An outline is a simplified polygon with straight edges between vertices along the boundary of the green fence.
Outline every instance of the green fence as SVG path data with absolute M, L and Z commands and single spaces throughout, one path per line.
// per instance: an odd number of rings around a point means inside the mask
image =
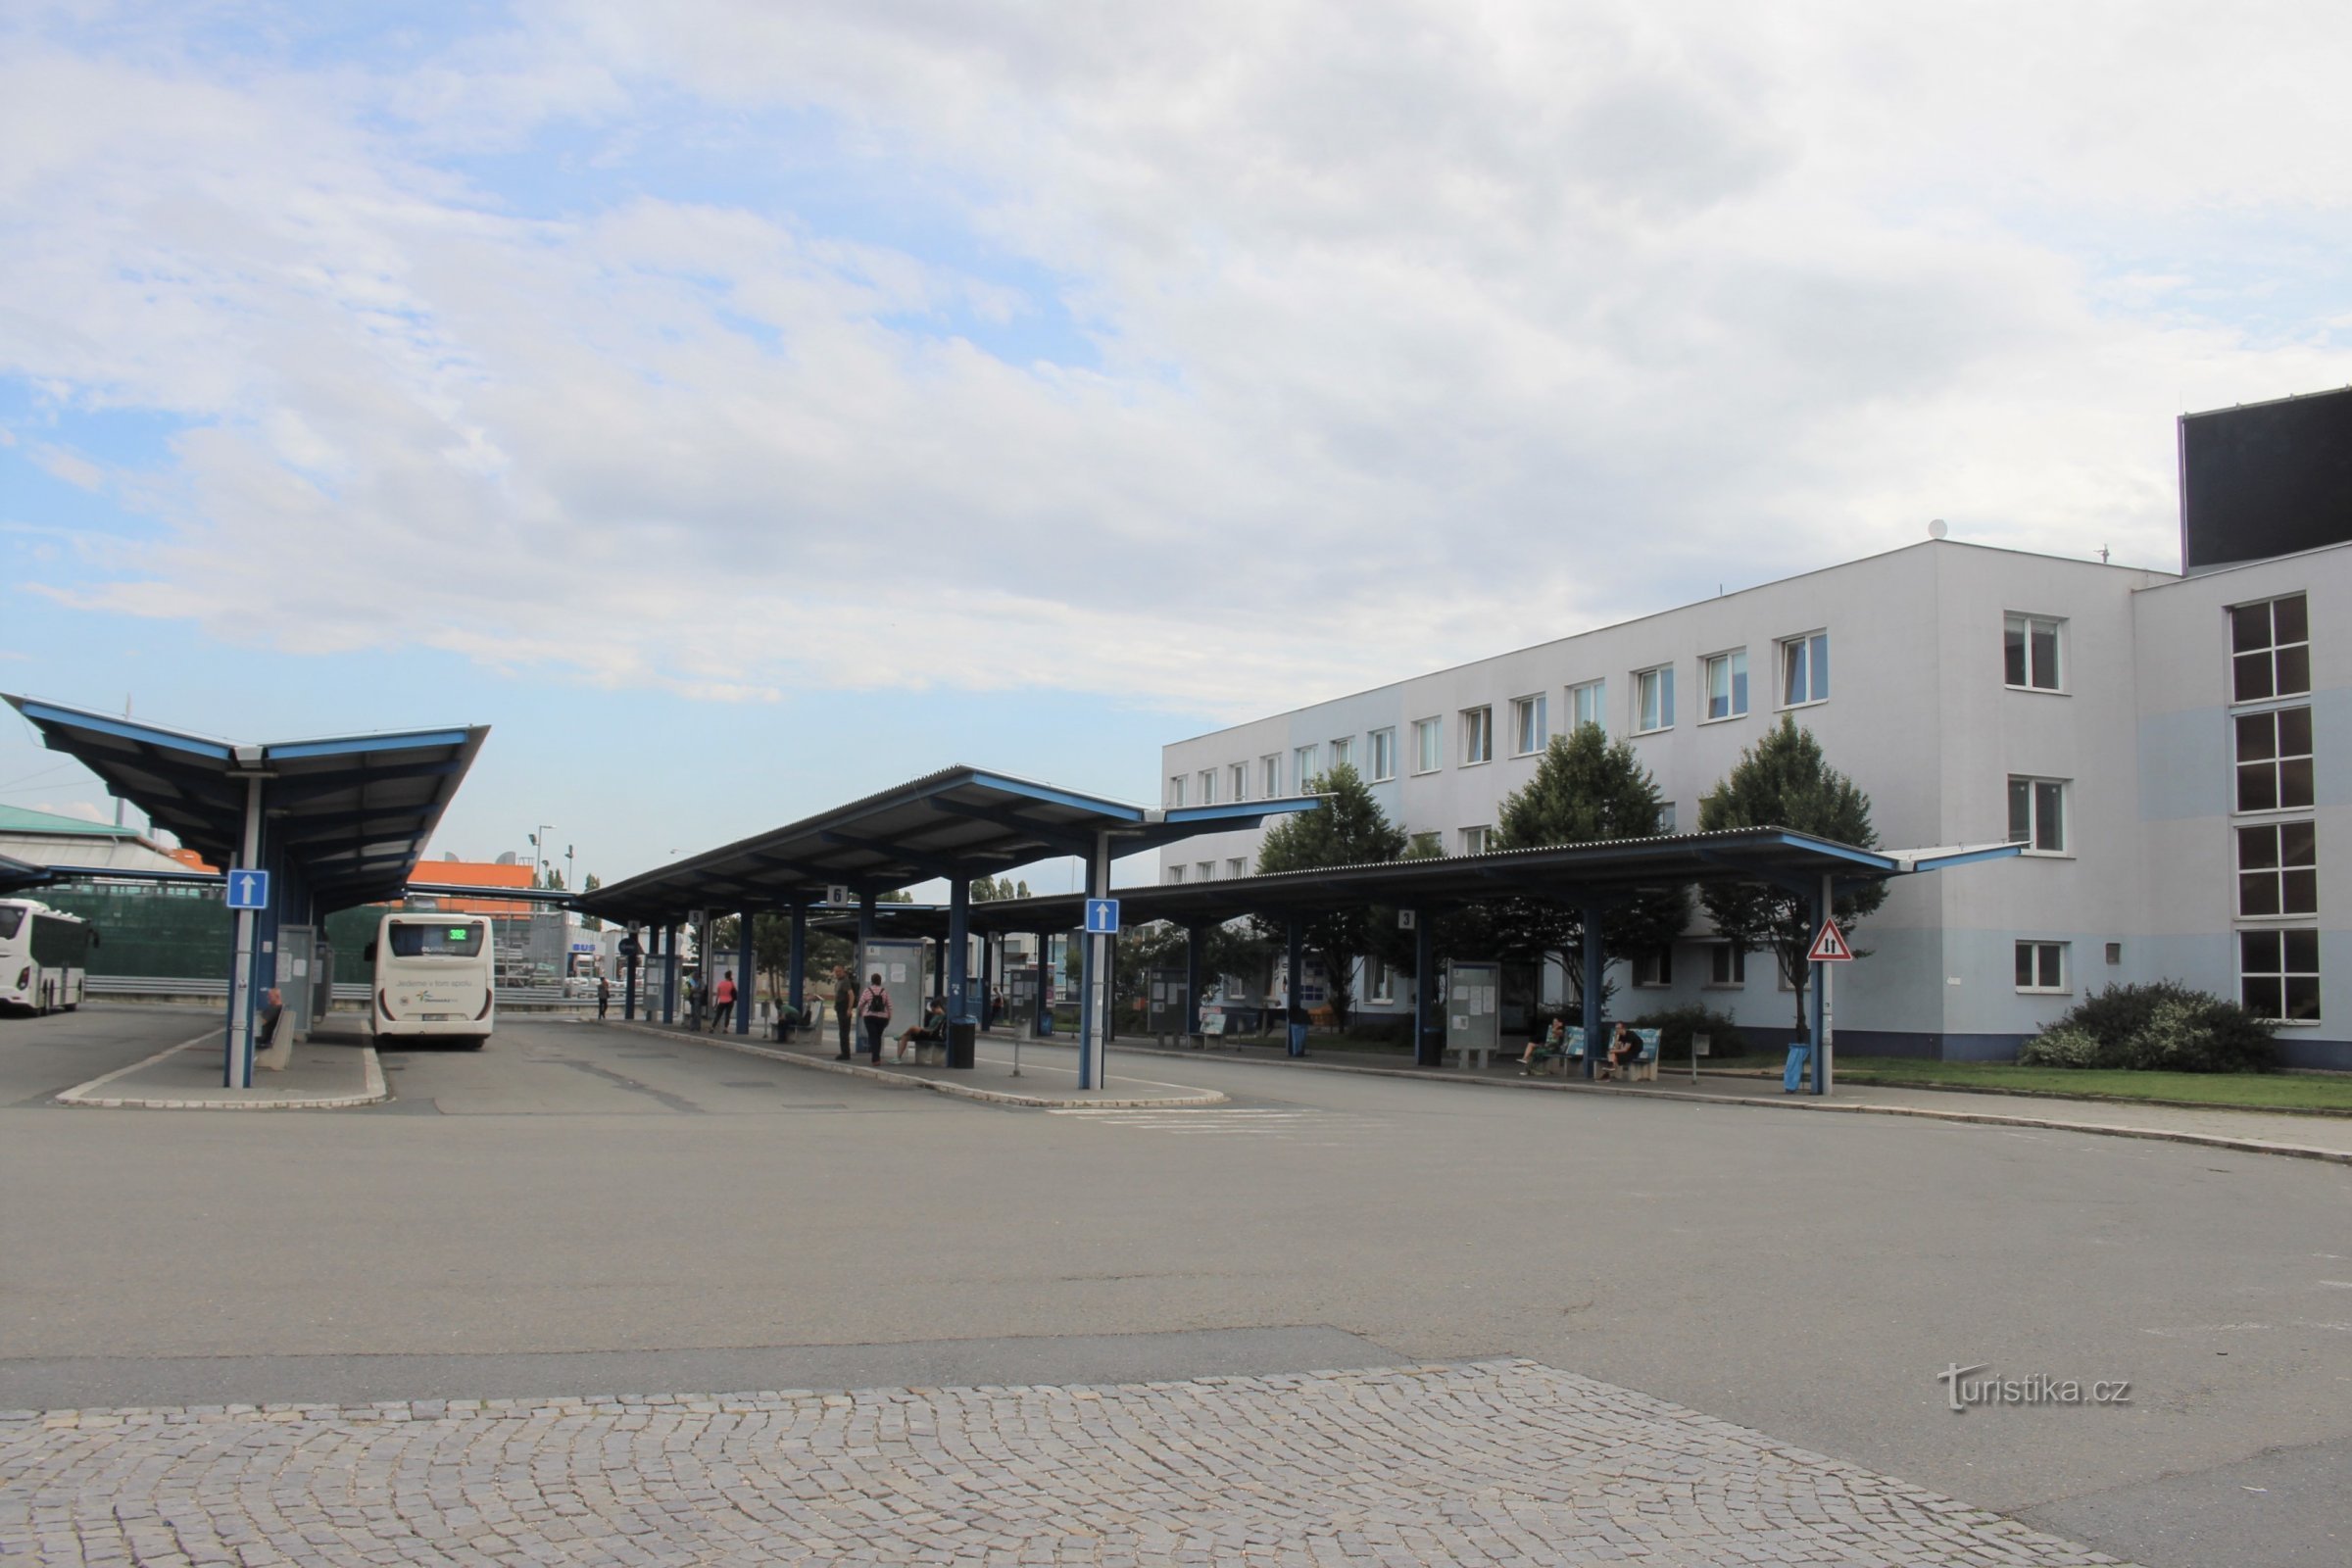
M 227 975 L 233 952 L 234 922 L 220 888 L 97 887 L 69 885 L 39 889 L 33 896 L 53 907 L 88 920 L 98 929 L 100 941 L 89 956 L 88 971 L 93 977 L 221 979 Z M 372 971 L 363 956 L 384 911 L 381 907 L 363 906 L 339 911 L 327 917 L 325 936 L 335 949 L 335 983 L 368 985 Z

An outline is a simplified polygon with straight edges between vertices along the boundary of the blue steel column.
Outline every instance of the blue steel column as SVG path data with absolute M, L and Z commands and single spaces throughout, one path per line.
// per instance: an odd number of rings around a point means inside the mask
M 756 952 L 755 943 L 755 911 L 747 906 L 739 915 L 740 931 L 735 1031 L 739 1036 L 751 1033 Z
M 624 1021 L 634 1021 L 636 1009 L 638 969 L 640 960 L 637 956 L 623 956 L 624 972 Z M 624 927 L 624 938 L 635 938 L 637 929 L 632 925 Z
M 1201 1001 L 1204 938 L 1203 928 L 1197 924 L 1188 924 L 1186 928 L 1186 983 L 1185 1033 L 1189 1039 L 1201 1033 Z
M 1589 903 L 1583 909 L 1583 951 L 1584 972 L 1583 1004 L 1585 1043 L 1584 1074 L 1589 1079 L 1596 1077 L 1597 1062 L 1607 1047 L 1602 1016 L 1606 959 L 1603 933 L 1603 908 Z
M 985 1022 L 991 1018 L 992 1003 L 996 988 L 997 962 L 997 937 L 984 935 L 981 948 L 982 969 L 977 1015 Z
M 872 889 L 860 887 L 858 891 L 858 917 L 856 954 L 852 959 L 853 983 L 861 993 L 866 981 L 867 949 L 874 939 L 876 920 L 876 899 Z M 853 1028 L 863 1028 L 855 1019 Z M 854 1040 L 861 1040 L 862 1036 L 855 1036 Z
M 662 1023 L 669 1024 L 675 1023 L 675 1011 L 680 978 L 679 924 L 673 921 L 665 927 L 664 954 L 664 988 L 662 1005 Z
M 1444 1053 L 1432 1049 L 1433 1019 L 1436 1015 L 1440 982 L 1437 972 L 1433 922 L 1427 910 L 1416 910 L 1414 918 L 1415 952 L 1414 1061 L 1418 1065 L 1443 1065 Z
M 957 874 L 949 879 L 949 909 L 948 952 L 946 956 L 947 1017 L 957 1023 L 971 1021 L 973 1016 L 967 1007 L 968 984 L 968 951 L 969 882 Z
M 1297 1031 L 1303 1020 L 1299 1003 L 1303 960 L 1303 931 L 1296 917 L 1286 921 L 1286 944 L 1287 961 L 1285 1034 L 1284 1038 L 1286 1054 L 1293 1055 L 1304 1054 Z
M 788 1005 L 796 1015 L 802 1010 L 805 1004 L 807 946 L 807 904 L 797 902 L 790 906 L 790 939 L 788 964 Z
M 1053 932 L 1041 931 L 1035 934 L 1037 943 L 1036 976 L 1037 982 L 1033 999 L 1034 1011 L 1033 1034 L 1041 1038 L 1047 1034 L 1050 1026 L 1053 989 Z
M 1085 939 L 1081 988 L 1079 1089 L 1090 1090 L 1102 1086 L 1107 1017 L 1110 1008 L 1111 971 L 1106 937 L 1089 932 Z M 1087 862 L 1086 893 L 1090 900 L 1109 897 L 1109 833 L 1099 830 Z

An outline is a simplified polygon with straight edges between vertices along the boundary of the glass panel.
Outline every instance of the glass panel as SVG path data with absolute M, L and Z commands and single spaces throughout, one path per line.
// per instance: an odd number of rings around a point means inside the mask
M 1728 659 L 1716 658 L 1707 661 L 1705 669 L 1706 691 L 1706 716 L 1712 720 L 1730 716 L 1730 675 Z
M 2240 702 L 2263 700 L 2273 695 L 2271 655 L 2265 651 L 2235 655 L 2233 662 L 2234 676 L 2233 699 Z
M 2284 972 L 2315 974 L 2319 971 L 2319 941 L 2317 931 L 2312 929 L 2298 929 L 2277 933 L 2283 943 Z
M 2032 795 L 2030 782 L 2013 778 L 2009 783 L 2009 842 L 2016 843 L 2029 842 L 2032 837 Z
M 2035 848 L 2054 852 L 2064 850 L 2064 786 L 2051 782 L 2037 782 L 2034 786 Z
M 2237 837 L 2240 868 L 2244 870 L 2272 869 L 2278 865 L 2278 837 L 2277 828 L 2265 826 L 2238 829 Z
M 2252 917 L 2275 915 L 2281 912 L 2278 906 L 2278 877 L 2276 872 L 2257 871 L 2239 874 L 2239 914 Z
M 2308 808 L 2314 805 L 2313 759 L 2305 758 L 2285 759 L 2278 763 L 2278 805 L 2280 808 Z
M 2311 690 L 2310 669 L 2310 653 L 2308 645 L 2280 649 L 2277 655 L 2275 690 L 2278 695 L 2305 694 Z
M 2236 759 L 2241 762 L 2272 759 L 2276 754 L 2277 727 L 2274 715 L 2265 713 L 2239 716 L 2235 721 Z
M 2006 621 L 2004 647 L 2004 683 L 2013 686 L 2027 685 L 2028 675 L 2026 627 L 2022 617 L 2010 616 Z
M 2317 874 L 2315 869 L 2288 869 L 2279 874 L 2280 888 L 2277 912 L 2294 914 L 2317 914 Z
M 2043 944 L 2036 950 L 2039 960 L 2039 984 L 2044 988 L 2058 990 L 2064 987 L 2064 963 L 2065 946 L 2061 944 Z
M 2247 931 L 2239 933 L 2241 956 L 2241 971 L 2248 974 L 2279 972 L 2279 934 L 2275 931 Z
M 1829 638 L 1825 632 L 1810 639 L 1809 681 L 1811 701 L 1825 701 L 1830 695 Z
M 2279 710 L 2276 715 L 2278 756 L 2309 756 L 2313 750 L 2313 732 L 2312 710 L 2306 706 Z
M 2231 645 L 2233 654 L 2268 648 L 2272 645 L 2270 605 L 2266 604 L 2239 607 L 2230 612 L 2231 623 Z
M 2034 983 L 2034 963 L 2033 945 L 2019 942 L 2015 947 L 2015 984 L 2020 989 L 2030 988 Z
M 2272 606 L 2275 642 L 2280 645 L 2302 643 L 2309 641 L 2306 595 L 2296 594 L 2274 601 Z
M 1675 723 L 1674 698 L 1674 669 L 1669 667 L 1659 672 L 1662 694 L 1662 724 L 1670 728 Z
M 2288 976 L 2284 982 L 2285 1004 L 2284 1018 L 2300 1021 L 2315 1021 L 2321 1017 L 2319 981 L 2316 975 L 2306 976 Z
M 2290 866 L 2316 866 L 2316 824 L 2306 821 L 2279 824 L 2277 829 L 2278 847 L 2278 863 Z
M 1806 701 L 1805 662 L 1805 645 L 1801 640 L 1783 645 L 1784 680 L 1783 704 L 1792 706 Z
M 2037 621 L 2033 623 L 2033 685 L 2038 689 L 2056 690 L 2059 686 L 2058 646 L 2058 628 L 2055 622 Z
M 2283 986 L 2278 979 L 2248 975 L 2243 978 L 2241 994 L 2244 1006 L 2258 1016 L 2276 1018 L 2282 1017 Z
M 13 940 L 18 933 L 26 911 L 21 907 L 0 907 L 0 940 Z
M 1731 656 L 1733 715 L 1744 714 L 1748 710 L 1748 679 L 1746 655 L 1742 652 Z
M 2241 811 L 2256 811 L 2274 809 L 2278 807 L 2277 775 L 2274 764 L 2263 762 L 2239 764 L 2237 771 L 2237 809 Z

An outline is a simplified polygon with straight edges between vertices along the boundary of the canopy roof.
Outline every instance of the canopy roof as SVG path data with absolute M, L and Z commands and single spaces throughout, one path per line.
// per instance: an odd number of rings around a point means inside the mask
M 1130 854 L 1205 832 L 1253 826 L 1268 816 L 1311 808 L 1320 803 L 1312 796 L 1197 808 L 1147 808 L 968 766 L 955 766 L 813 816 L 578 896 L 577 906 L 597 916 L 627 921 L 667 921 L 701 908 L 721 911 L 823 903 L 830 887 L 845 887 L 858 895 L 889 891 L 936 878 L 971 879 L 1054 856 L 1092 856 L 1099 833 L 1110 836 L 1113 857 Z
M 2001 844 L 1900 851 L 1866 850 L 1784 828 L 1759 827 L 1304 870 L 1218 881 L 1115 890 L 1123 926 L 1160 920 L 1203 925 L 1250 914 L 1275 917 L 1368 903 L 1431 910 L 1513 896 L 1547 897 L 1567 903 L 1607 902 L 1646 890 L 1724 880 L 1765 881 L 1812 890 L 1826 873 L 1841 883 L 1878 880 L 2019 854 L 2021 846 Z M 980 931 L 1060 931 L 1082 923 L 1084 897 L 1063 895 L 972 905 L 971 927 Z
M 28 863 L 0 854 L 0 896 L 7 896 L 48 883 L 54 879 L 54 873 L 47 867 Z
M 91 768 L 110 789 L 215 864 L 229 865 L 241 851 L 249 778 L 263 778 L 272 856 L 304 881 L 323 910 L 398 897 L 489 730 L 482 726 L 251 745 L 220 741 L 15 696 L 4 698 L 40 730 L 49 748 L 72 755 Z

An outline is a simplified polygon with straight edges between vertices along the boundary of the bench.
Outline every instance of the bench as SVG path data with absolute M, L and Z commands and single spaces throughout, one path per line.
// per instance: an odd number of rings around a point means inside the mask
M 1633 1031 L 1642 1044 L 1641 1053 L 1621 1065 L 1624 1081 L 1656 1081 L 1661 1032 L 1655 1028 L 1641 1028 Z M 1560 1063 L 1555 1071 L 1564 1074 L 1567 1064 L 1582 1061 L 1584 1053 L 1584 1037 L 1581 1029 L 1571 1029 L 1563 1048 L 1555 1049 L 1538 1044 L 1529 1071 L 1541 1071 L 1548 1061 Z
M 1641 1050 L 1637 1055 L 1620 1064 L 1620 1069 L 1624 1082 L 1656 1081 L 1660 1044 L 1660 1030 L 1653 1028 L 1642 1028 L 1633 1031 L 1641 1043 Z

